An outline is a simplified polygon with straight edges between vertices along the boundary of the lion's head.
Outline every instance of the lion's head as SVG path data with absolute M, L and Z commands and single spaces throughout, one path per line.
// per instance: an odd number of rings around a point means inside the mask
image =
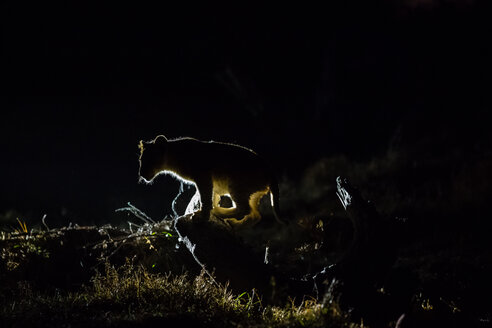
M 139 159 L 139 178 L 141 182 L 150 183 L 155 176 L 159 174 L 160 171 L 162 171 L 165 164 L 165 158 L 167 146 L 167 140 L 165 136 L 159 135 L 153 140 L 148 142 L 140 141 L 138 147 L 140 152 Z

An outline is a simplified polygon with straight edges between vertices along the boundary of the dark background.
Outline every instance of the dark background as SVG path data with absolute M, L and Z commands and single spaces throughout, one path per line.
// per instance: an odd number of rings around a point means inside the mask
M 106 223 L 115 216 L 114 211 L 129 201 L 145 208 L 143 201 L 148 190 L 137 184 L 137 142 L 163 134 L 169 137 L 192 136 L 201 139 L 234 142 L 254 149 L 272 163 L 279 176 L 299 177 L 306 167 L 322 158 L 342 154 L 351 161 L 364 162 L 385 154 L 389 147 L 426 147 L 422 140 L 441 140 L 424 151 L 428 156 L 445 151 L 475 158 L 490 156 L 490 113 L 491 39 L 488 30 L 491 13 L 485 1 L 352 1 L 316 8 L 281 5 L 273 10 L 256 6 L 245 8 L 149 7 L 142 5 L 95 6 L 41 2 L 34 5 L 13 1 L 2 3 L 2 111 L 0 115 L 1 150 L 0 213 L 14 225 L 16 215 L 38 222 L 45 212 L 49 222 Z M 166 200 L 178 190 L 175 182 L 159 196 Z M 197 157 L 197 164 L 208 159 Z

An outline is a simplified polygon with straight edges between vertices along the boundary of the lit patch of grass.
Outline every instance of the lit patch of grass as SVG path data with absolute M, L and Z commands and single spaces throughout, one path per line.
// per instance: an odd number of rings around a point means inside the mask
M 336 306 L 324 307 L 312 299 L 305 300 L 298 306 L 293 300 L 283 307 L 263 305 L 261 296 L 254 291 L 235 295 L 225 286 L 218 284 L 204 272 L 196 277 L 191 277 L 187 274 L 179 275 L 149 273 L 143 266 L 135 266 L 128 262 L 119 269 L 107 263 L 103 273 L 97 273 L 92 279 L 89 285 L 76 292 L 62 292 L 58 291 L 44 292 L 36 291 L 28 284 L 22 283 L 0 296 L 0 325 L 11 326 L 64 326 L 71 325 L 93 327 L 136 326 L 187 323 L 193 325 L 220 327 L 240 326 L 271 327 L 353 327 Z
M 21 219 L 17 218 L 15 219 L 17 220 L 19 224 L 21 229 L 19 230 L 20 229 L 15 229 L 15 231 L 19 234 L 23 233 L 27 234 L 28 232 L 27 226 L 25 222 L 20 220 Z
M 270 327 L 350 327 L 355 328 L 361 326 L 350 321 L 348 315 L 340 310 L 339 304 L 334 303 L 324 306 L 312 298 L 302 301 L 299 306 L 294 300 L 290 300 L 284 307 L 274 306 L 268 306 L 263 311 L 262 319 L 265 326 Z

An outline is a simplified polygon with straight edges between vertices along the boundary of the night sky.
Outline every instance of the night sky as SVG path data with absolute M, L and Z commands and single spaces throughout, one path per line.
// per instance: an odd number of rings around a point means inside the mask
M 148 140 L 161 133 L 169 137 L 191 136 L 200 139 L 233 142 L 252 148 L 265 157 L 280 175 L 295 175 L 312 162 L 326 156 L 344 154 L 354 161 L 364 161 L 384 153 L 398 130 L 404 129 L 407 144 L 421 135 L 432 135 L 437 126 L 454 143 L 489 151 L 491 96 L 491 38 L 487 28 L 490 23 L 490 9 L 479 1 L 381 1 L 353 1 L 321 8 L 300 8 L 284 4 L 274 10 L 259 7 L 241 8 L 160 8 L 137 4 L 105 7 L 44 2 L 29 5 L 16 1 L 2 3 L 2 112 L 0 116 L 1 149 L 0 216 L 14 210 L 32 220 L 39 220 L 45 212 L 50 218 L 82 223 L 106 223 L 128 201 L 138 204 L 147 190 L 137 183 L 137 144 L 140 139 Z

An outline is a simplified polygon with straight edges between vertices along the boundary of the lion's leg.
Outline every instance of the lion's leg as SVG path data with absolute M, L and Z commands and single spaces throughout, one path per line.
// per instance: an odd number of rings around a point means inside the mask
M 225 220 L 233 225 L 237 222 L 241 221 L 243 217 L 249 213 L 251 209 L 249 203 L 250 192 L 243 187 L 239 185 L 236 188 L 233 184 L 229 190 L 230 194 L 229 194 L 236 208 L 230 208 L 224 209 L 223 213 L 228 215 L 224 216 Z
M 238 209 L 235 207 L 227 208 L 216 206 L 215 205 L 212 211 L 213 214 L 221 218 L 230 218 L 238 215 Z
M 196 181 L 197 190 L 200 196 L 201 210 L 195 213 L 200 219 L 205 221 L 209 220 L 210 216 L 213 206 L 213 188 L 212 181 L 207 179 L 202 179 L 204 180 Z
M 219 208 L 220 199 L 221 197 L 219 193 L 214 189 L 213 194 L 213 210 L 215 213 L 215 210 L 218 206 Z
M 259 206 L 261 198 L 268 193 L 268 190 L 264 191 L 260 191 L 250 194 L 248 198 L 243 202 L 243 206 L 248 210 L 241 212 L 246 214 L 241 217 L 239 216 L 235 218 L 225 220 L 230 224 L 236 229 L 241 229 L 253 226 L 258 223 L 261 219 L 261 215 L 259 211 Z

